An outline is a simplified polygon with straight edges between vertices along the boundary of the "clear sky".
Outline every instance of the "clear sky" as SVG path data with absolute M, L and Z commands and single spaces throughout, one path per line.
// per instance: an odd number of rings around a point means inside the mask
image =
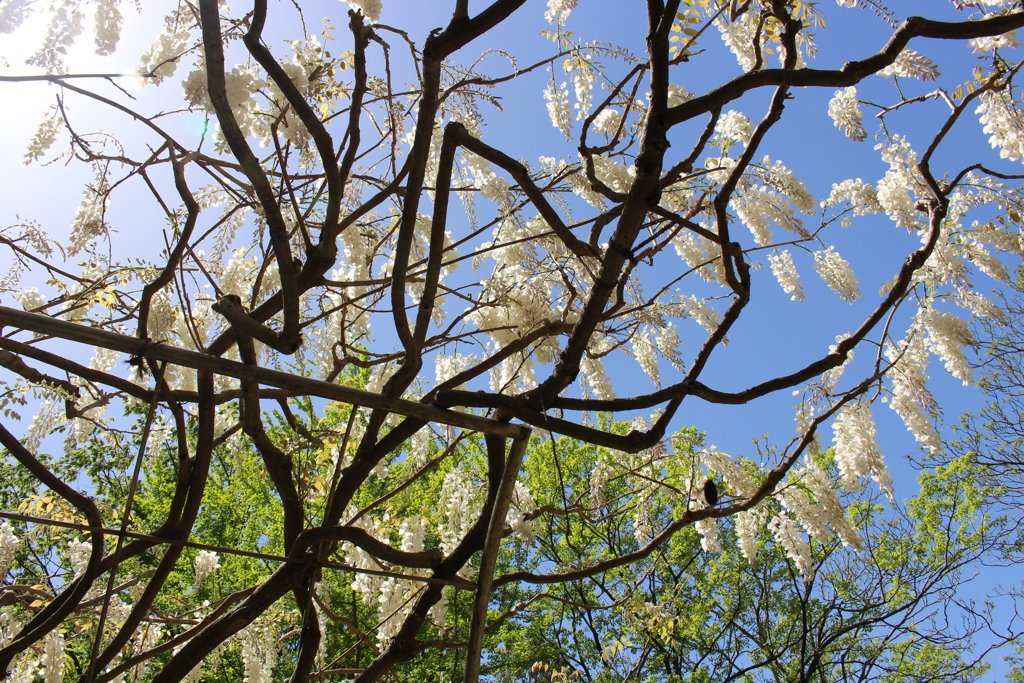
M 794 303 L 779 287 L 762 257 L 763 270 L 755 273 L 753 301 L 709 367 L 706 380 L 721 389 L 737 390 L 803 365 L 810 354 L 822 354 L 837 334 L 850 331 L 878 301 L 878 290 L 918 242 L 883 216 L 859 217 L 850 228 L 831 229 L 831 238 L 859 276 L 864 297 L 853 306 L 842 302 L 814 275 L 809 257 L 798 262 L 808 301 Z M 88 172 L 84 165 L 57 161 L 45 168 L 21 165 L 21 155 L 41 116 L 54 101 L 55 85 L 2 83 L 10 98 L 17 97 L 20 106 L 4 108 L 3 118 L 10 143 L 0 148 L 9 196 L 19 198 L 0 209 L 5 224 L 19 218 L 39 220 L 52 235 L 66 234 Z M 764 143 L 765 152 L 794 170 L 820 200 L 827 196 L 832 183 L 852 176 L 875 182 L 886 171 L 871 142 L 848 141 L 826 115 L 830 91 L 796 90 L 783 119 Z M 541 93 L 550 75 L 542 69 L 502 89 L 506 111 L 485 107 L 484 139 L 512 156 L 536 163 L 540 155 L 575 158 L 575 149 L 550 125 Z M 750 437 L 770 433 L 778 444 L 793 434 L 792 396 L 774 396 L 750 406 L 715 407 L 691 398 L 680 412 L 677 425 L 692 424 L 708 431 L 708 440 L 731 453 L 751 452 Z M 113 58 L 94 57 L 88 28 L 68 58 L 74 72 L 130 73 L 138 63 L 138 56 L 159 32 L 162 8 L 173 3 L 151 3 L 141 15 L 125 6 L 126 23 L 121 44 Z M 829 20 L 828 42 L 821 42 L 817 68 L 835 68 L 847 60 L 863 58 L 883 45 L 889 33 L 869 12 L 820 3 Z M 484 50 L 505 50 L 518 56 L 521 66 L 548 53 L 551 43 L 542 36 L 544 3 L 535 0 L 514 15 L 503 30 L 462 50 L 455 58 L 468 64 Z M 607 34 L 609 16 L 614 18 L 614 40 L 637 52 L 642 52 L 646 17 L 613 0 L 582 0 L 570 19 L 569 29 L 600 39 Z M 702 93 L 741 71 L 715 32 L 703 37 L 698 46 L 721 58 L 718 69 L 708 70 L 706 58 L 676 66 L 671 79 L 693 92 Z M 430 29 L 448 23 L 451 4 L 388 0 L 380 22 L 409 29 L 411 38 L 421 44 Z M 21 61 L 36 48 L 44 22 L 37 17 L 12 35 L 0 36 L 0 53 L 9 65 L 4 74 L 33 74 Z M 82 128 L 103 128 L 130 141 L 136 130 L 102 108 L 69 93 L 67 101 Z M 916 448 L 897 416 L 879 406 L 875 411 L 890 464 L 899 472 L 899 456 Z M 947 377 L 938 362 L 932 366 L 933 381 L 950 418 L 977 401 L 977 392 Z M 114 197 L 111 207 L 114 224 L 126 240 L 145 233 L 134 224 L 153 208 L 125 193 Z M 973 58 L 963 44 L 918 41 L 912 46 L 950 71 L 965 73 Z M 191 67 L 184 63 L 165 85 L 136 92 L 141 110 L 151 112 L 178 106 L 178 84 Z M 321 16 L 331 17 L 340 37 L 331 47 L 343 44 L 345 3 L 327 0 L 309 4 L 306 14 L 308 31 L 319 34 Z M 951 147 L 952 153 L 989 148 L 975 118 L 969 116 L 956 130 L 963 141 Z M 653 388 L 631 360 L 620 355 L 612 364 L 632 380 L 616 389 L 620 397 Z M 953 16 L 947 3 L 925 0 L 898 2 L 898 17 L 917 12 Z M 862 100 L 892 101 L 891 85 L 875 76 L 860 86 Z M 183 140 L 194 139 L 200 114 L 192 114 L 191 122 L 169 117 L 166 124 Z M 732 105 L 756 121 L 765 106 L 765 95 L 759 92 Z M 937 101 L 930 106 L 935 119 L 923 119 L 914 130 L 922 141 L 935 130 L 945 105 Z M 482 59 L 479 67 L 491 74 L 507 73 L 509 63 L 496 51 Z M 688 149 L 694 125 L 674 134 L 675 154 Z M 704 336 L 694 323 L 682 322 L 680 333 L 698 343 Z M 908 95 L 929 92 L 935 85 L 903 80 Z M 409 79 L 408 59 L 395 59 L 396 79 Z M 270 23 L 272 35 L 294 37 L 294 28 Z M 148 238 L 137 241 L 140 256 L 159 244 Z M 871 109 L 865 107 L 866 126 L 872 135 Z M 283 44 L 270 39 L 271 48 L 284 53 Z M 114 92 L 111 86 L 99 82 L 98 91 Z M 662 259 L 656 269 L 673 268 Z M 665 365 L 666 382 L 673 375 Z M 555 79 L 566 78 L 557 68 Z M 471 12 L 483 4 L 472 2 Z

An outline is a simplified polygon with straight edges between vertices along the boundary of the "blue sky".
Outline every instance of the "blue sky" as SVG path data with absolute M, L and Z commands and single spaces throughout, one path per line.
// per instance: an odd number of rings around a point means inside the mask
M 838 333 L 851 331 L 878 300 L 877 291 L 917 243 L 917 238 L 894 226 L 883 216 L 858 217 L 850 228 L 831 228 L 829 237 L 858 273 L 864 298 L 852 306 L 837 299 L 814 274 L 809 259 L 798 260 L 808 301 L 791 302 L 775 281 L 761 252 L 764 269 L 755 273 L 753 301 L 708 368 L 707 381 L 720 389 L 737 390 L 803 365 L 811 354 L 822 354 Z M 871 110 L 864 108 L 870 140 L 859 143 L 846 139 L 825 113 L 831 90 L 797 89 L 780 124 L 768 136 L 763 151 L 792 169 L 820 200 L 827 196 L 831 183 L 854 176 L 874 183 L 886 170 L 873 148 Z M 20 199 L 4 206 L 2 219 L 9 224 L 15 217 L 39 220 L 53 236 L 66 234 L 89 172 L 82 165 L 57 162 L 45 168 L 20 165 L 24 147 L 41 115 L 52 103 L 57 88 L 51 85 L 2 83 L 0 87 L 19 97 L 22 105 L 4 112 L 9 143 L 0 152 L 10 195 Z M 536 163 L 541 155 L 575 158 L 575 149 L 550 124 L 541 94 L 549 75 L 542 69 L 501 89 L 505 111 L 484 106 L 484 139 L 514 157 Z M 750 439 L 768 433 L 783 444 L 793 432 L 793 396 L 768 397 L 748 406 L 711 406 L 689 398 L 677 418 L 677 425 L 692 424 L 708 431 L 708 440 L 727 452 L 752 454 Z M 821 3 L 829 25 L 815 67 L 836 68 L 847 60 L 863 58 L 883 45 L 890 31 L 869 12 Z M 85 35 L 68 58 L 75 72 L 127 72 L 138 64 L 138 56 L 159 32 L 163 3 L 149 3 L 143 16 L 126 7 L 125 37 L 113 58 L 94 57 Z M 495 35 L 482 38 L 455 56 L 466 64 L 486 49 L 511 51 L 525 64 L 548 53 L 552 44 L 537 33 L 546 27 L 543 1 L 525 5 Z M 581 36 L 605 39 L 609 18 L 614 17 L 614 40 L 639 53 L 646 30 L 645 15 L 611 0 L 582 0 L 567 24 Z M 715 31 L 698 44 L 708 53 L 675 68 L 671 79 L 693 92 L 702 92 L 741 72 Z M 450 4 L 388 0 L 380 21 L 409 29 L 411 38 L 421 44 L 427 33 L 450 19 Z M 902 484 L 913 476 L 899 465 L 901 455 L 916 450 L 916 444 L 895 415 L 881 406 L 875 409 L 883 445 Z M 978 392 L 946 376 L 939 363 L 932 366 L 933 385 L 950 418 L 977 403 Z M 912 46 L 963 79 L 974 58 L 962 44 L 917 40 Z M 10 64 L 6 74 L 32 73 L 19 64 L 33 49 L 42 24 L 39 20 L 0 40 L 0 53 Z M 135 93 L 142 111 L 154 112 L 176 106 L 180 82 L 190 67 L 185 63 L 165 85 Z M 66 98 L 83 130 L 91 126 L 130 131 L 116 117 L 75 95 Z M 344 47 L 345 3 L 329 0 L 312 4 L 305 14 L 309 31 L 319 33 L 321 15 L 331 16 L 338 30 L 335 52 Z M 966 150 L 994 158 L 974 116 L 958 124 L 959 143 L 950 146 L 949 159 Z M 130 239 L 140 212 L 154 207 L 116 194 L 111 207 L 116 226 Z M 620 397 L 652 388 L 631 360 L 621 356 L 611 365 L 630 380 L 616 389 Z M 923 108 L 935 117 L 916 120 L 909 136 L 920 143 L 936 129 L 945 105 L 935 101 Z M 915 12 L 955 16 L 948 3 L 925 0 L 899 2 L 900 17 Z M 893 93 L 887 81 L 875 76 L 859 86 L 862 99 L 891 102 Z M 732 105 L 755 121 L 765 107 L 765 93 L 755 93 Z M 506 74 L 509 62 L 493 53 L 479 64 L 488 74 Z M 695 125 L 673 133 L 675 154 L 685 153 Z M 678 327 L 691 346 L 704 336 L 694 323 L 685 320 Z M 395 48 L 396 77 L 409 79 L 408 60 Z M 931 91 L 933 84 L 903 80 L 905 91 L 910 95 Z M 188 125 L 179 120 L 167 124 L 184 140 L 189 140 Z M 160 245 L 158 240 L 135 240 L 140 256 Z M 295 31 L 270 23 L 275 34 L 292 38 Z M 676 265 L 664 256 L 655 268 L 671 270 Z M 291 16 L 289 8 L 271 5 L 272 19 L 275 11 Z M 284 45 L 271 39 L 271 48 L 284 55 Z M 663 365 L 666 381 L 671 381 L 671 371 Z M 604 58 L 613 71 L 623 69 Z M 114 90 L 100 82 L 97 90 Z M 381 33 L 394 44 L 394 34 Z M 471 12 L 483 4 L 472 2 Z

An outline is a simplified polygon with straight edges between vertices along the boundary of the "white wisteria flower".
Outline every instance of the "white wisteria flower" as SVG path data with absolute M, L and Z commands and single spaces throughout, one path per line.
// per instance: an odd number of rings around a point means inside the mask
M 833 423 L 835 454 L 836 459 L 844 485 L 849 491 L 863 491 L 864 480 L 869 478 L 877 482 L 891 500 L 894 494 L 892 487 L 891 478 L 876 437 L 876 428 L 870 405 L 865 401 L 859 400 L 847 404 L 840 410 Z
M 778 543 L 782 546 L 788 556 L 796 565 L 798 570 L 805 582 L 810 582 L 814 575 L 814 568 L 809 546 L 800 531 L 798 524 L 785 513 L 777 514 L 771 521 L 769 527 Z
M 722 139 L 731 143 L 738 142 L 746 144 L 749 140 L 753 130 L 750 119 L 741 112 L 730 110 L 719 118 L 715 127 L 715 131 Z
M 0 523 L 0 579 L 3 579 L 8 569 L 21 542 L 8 522 L 6 521 Z
M 941 313 L 931 308 L 922 310 L 921 315 L 925 329 L 927 330 L 930 349 L 944 361 L 946 370 L 965 385 L 970 385 L 972 381 L 972 369 L 962 349 L 975 343 L 967 324 L 952 312 Z
M 350 7 L 361 14 L 371 23 L 378 23 L 382 9 L 382 4 L 381 0 L 347 0 Z
M 119 42 L 123 18 L 119 8 L 120 0 L 97 0 L 95 16 L 95 38 L 94 38 L 96 54 L 103 56 L 113 54 Z
M 545 18 L 550 24 L 555 25 L 564 23 L 577 4 L 577 0 L 548 0 Z
M 804 295 L 800 278 L 789 250 L 772 252 L 768 257 L 772 272 L 785 292 L 791 295 L 791 299 L 795 301 L 804 301 Z
M 815 252 L 815 268 L 824 282 L 828 285 L 831 290 L 837 294 L 845 301 L 852 303 L 861 297 L 858 280 L 854 274 L 848 262 L 835 251 L 832 245 L 826 249 Z
M 195 583 L 198 587 L 213 571 L 220 568 L 218 553 L 204 550 L 200 550 L 196 557 L 194 565 Z
M 696 530 L 701 536 L 700 544 L 703 551 L 710 554 L 720 553 L 722 550 L 719 540 L 719 527 L 716 518 L 706 518 L 696 522 L 694 526 Z
M 60 130 L 61 119 L 59 113 L 55 111 L 51 115 L 43 117 L 39 124 L 26 152 L 24 156 L 24 164 L 28 165 L 42 157 L 48 151 L 55 141 Z
M 989 135 L 989 142 L 992 147 L 999 150 L 1000 157 L 1012 161 L 1024 158 L 1024 119 L 1007 90 L 995 91 L 990 90 L 980 94 L 980 102 L 975 111 L 983 125 L 983 132 Z
M 568 139 L 572 138 L 571 128 L 572 112 L 565 89 L 567 83 L 563 83 L 559 87 L 552 79 L 547 85 L 543 93 L 550 118 L 554 127 L 558 129 Z
M 904 48 L 893 63 L 878 72 L 878 75 L 886 77 L 894 75 L 898 76 L 916 78 L 926 81 L 935 81 L 940 75 L 938 68 L 931 60 L 911 49 Z
M 609 108 L 605 108 L 596 116 L 593 123 L 593 127 L 596 132 L 612 135 L 616 133 L 622 119 L 622 113 L 617 110 Z
M 834 97 L 829 101 L 828 110 L 829 116 L 833 119 L 835 127 L 841 129 L 846 136 L 857 141 L 862 141 L 866 138 L 867 134 L 862 124 L 862 114 L 859 107 L 856 87 L 850 86 L 845 89 L 835 91 Z

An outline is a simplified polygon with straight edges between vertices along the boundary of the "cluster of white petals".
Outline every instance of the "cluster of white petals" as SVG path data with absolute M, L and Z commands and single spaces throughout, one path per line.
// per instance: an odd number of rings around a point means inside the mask
M 927 331 L 929 348 L 944 361 L 947 372 L 968 386 L 972 381 L 972 369 L 963 350 L 965 346 L 971 346 L 974 342 L 973 337 L 966 323 L 952 312 L 941 313 L 930 307 L 921 311 L 921 316 L 924 327 Z
M 491 167 L 491 163 L 475 154 L 466 154 L 465 163 L 474 178 L 474 182 L 482 197 L 495 202 L 502 207 L 509 206 L 512 197 L 509 193 L 510 183 L 504 178 L 498 175 Z
M 462 468 L 457 468 L 445 475 L 439 498 L 444 525 L 441 530 L 441 548 L 446 555 L 453 551 L 476 520 L 476 513 L 480 506 L 481 490 Z
M 694 98 L 694 94 L 687 91 L 685 87 L 674 83 L 670 83 L 667 90 L 667 103 L 669 107 L 675 107 Z
M 553 125 L 568 139 L 572 139 L 572 109 L 569 103 L 568 96 L 565 90 L 566 82 L 560 86 L 550 79 L 543 93 L 549 115 Z
M 603 154 L 593 156 L 595 176 L 611 190 L 621 193 L 627 193 L 632 185 L 636 174 L 635 167 L 623 164 Z
M 986 53 L 1001 49 L 1010 49 L 1018 47 L 1019 43 L 1016 39 L 1016 30 L 998 36 L 982 37 L 970 39 L 968 43 L 975 53 Z
M 909 48 L 904 48 L 893 63 L 878 72 L 879 76 L 898 76 L 915 78 L 926 81 L 934 81 L 941 75 L 937 67 L 930 59 Z
M 815 262 L 814 266 L 819 275 L 832 291 L 839 295 L 842 300 L 852 303 L 861 297 L 858 281 L 848 262 L 835 251 L 832 245 L 825 249 L 814 253 Z
M 519 539 L 529 546 L 534 546 L 537 534 L 533 520 L 527 519 L 527 515 L 537 507 L 529 487 L 517 480 L 515 486 L 511 503 L 506 518 L 506 523 L 513 531 Z
M 381 0 L 347 0 L 350 7 L 366 18 L 369 23 L 378 23 L 382 9 L 382 4 Z
M 614 135 L 618 129 L 622 119 L 622 113 L 617 110 L 609 108 L 605 108 L 596 116 L 593 123 L 593 127 L 596 132 L 610 135 Z
M 634 335 L 631 343 L 631 347 L 632 354 L 644 372 L 649 376 L 656 386 L 660 387 L 660 374 L 656 349 L 657 349 L 651 338 L 649 331 L 646 329 Z
M 828 114 L 832 118 L 835 127 L 841 129 L 846 136 L 857 141 L 862 141 L 866 138 L 867 134 L 862 124 L 862 114 L 859 107 L 856 87 L 850 86 L 845 89 L 836 91 L 828 106 Z
M 198 587 L 213 571 L 220 568 L 219 559 L 218 555 L 214 552 L 202 550 L 197 555 L 194 564 L 194 569 L 195 583 Z
M 863 491 L 864 480 L 870 478 L 877 482 L 891 500 L 894 494 L 889 472 L 876 436 L 876 428 L 869 402 L 858 400 L 844 405 L 833 422 L 835 456 L 845 488 L 852 491 Z
M 902 419 L 917 441 L 923 444 L 933 452 L 938 452 L 942 444 L 941 439 L 933 423 L 933 417 L 938 411 L 937 403 L 927 387 L 929 356 L 921 330 L 912 328 L 908 334 L 908 339 L 897 345 L 889 344 L 886 348 L 886 357 L 896 364 L 890 373 L 892 385 L 891 407 Z
M 722 549 L 719 540 L 719 528 L 717 518 L 705 518 L 695 522 L 694 527 L 701 537 L 700 545 L 703 551 L 707 553 L 719 553 Z
M 864 215 L 883 212 L 883 208 L 879 201 L 873 186 L 859 179 L 846 179 L 840 183 L 833 184 L 829 197 L 820 204 L 823 209 L 843 203 L 849 203 L 854 216 Z
M 145 83 L 158 84 L 174 74 L 180 59 L 186 51 L 190 37 L 188 11 L 176 11 L 167 16 L 164 21 L 164 28 L 156 40 L 141 56 L 141 65 L 138 70 L 140 75 L 145 76 Z
M 61 119 L 59 113 L 55 111 L 50 115 L 43 117 L 39 124 L 26 152 L 24 156 L 24 163 L 28 165 L 42 157 L 48 151 L 55 141 L 60 130 L 61 124 Z
M 563 24 L 577 4 L 577 0 L 548 0 L 545 16 L 546 20 L 553 25 Z
M 258 619 L 247 626 L 238 633 L 236 637 L 241 642 L 241 656 L 243 667 L 245 683 L 271 683 L 273 679 L 273 670 L 277 664 L 279 646 L 277 640 L 278 628 L 272 619 Z
M 602 400 L 609 400 L 615 398 L 615 393 L 610 380 L 605 371 L 603 362 L 598 358 L 586 356 L 581 361 L 581 373 L 582 381 L 593 391 L 595 396 Z
M 68 544 L 67 553 L 69 562 L 75 573 L 76 577 L 84 574 L 92 554 L 92 545 L 90 542 L 76 539 L 72 539 Z
M 767 519 L 768 511 L 766 501 L 762 500 L 751 509 L 742 511 L 736 514 L 734 518 L 737 543 L 743 556 L 751 564 L 757 557 L 757 535 L 764 527 Z
M 723 41 L 735 56 L 741 68 L 745 71 L 751 71 L 757 62 L 757 57 L 755 51 L 755 44 L 756 36 L 754 27 L 741 21 L 729 22 L 717 17 L 714 23 L 719 30 Z
M 992 147 L 999 150 L 1000 157 L 1014 161 L 1024 158 L 1024 118 L 1014 102 L 1008 89 L 1002 90 L 989 90 L 980 95 L 980 102 L 975 111 L 983 125 L 983 132 L 989 135 L 989 142 Z
M 742 497 L 751 497 L 757 490 L 758 486 L 754 479 L 743 467 L 740 462 L 723 452 L 719 451 L 713 446 L 700 452 L 701 461 L 708 470 L 716 475 L 727 484 L 730 492 Z
M 96 54 L 103 56 L 113 54 L 116 49 L 120 36 L 123 18 L 119 8 L 120 0 L 97 0 L 95 16 L 95 34 L 94 38 Z
M 16 552 L 21 543 L 10 524 L 6 520 L 0 523 L 0 581 L 4 578 L 10 566 Z
M 43 640 L 43 653 L 39 660 L 40 674 L 44 683 L 61 683 L 64 679 L 64 672 L 66 661 L 64 636 L 59 630 L 53 629 Z
M 691 295 L 681 301 L 687 316 L 694 320 L 709 333 L 714 332 L 718 327 L 721 320 L 721 315 L 714 309 L 709 306 L 706 299 L 698 299 L 695 295 Z
M 786 293 L 791 295 L 791 299 L 795 301 L 804 301 L 804 295 L 800 278 L 789 250 L 771 252 L 768 257 L 772 271 L 780 285 Z
M 809 533 L 821 542 L 831 537 L 831 532 L 837 534 L 844 545 L 859 550 L 863 541 L 848 517 L 845 508 L 827 474 L 811 458 L 805 458 L 801 467 L 793 471 L 793 476 L 802 486 L 786 489 L 790 497 L 783 496 L 783 505 L 791 511 Z M 803 506 L 795 502 L 800 498 Z M 787 500 L 793 503 L 793 508 L 788 505 Z M 886 492 L 891 493 L 891 486 Z M 797 512 L 798 505 L 802 511 Z
M 738 142 L 745 144 L 748 142 L 753 131 L 752 124 L 748 117 L 741 112 L 733 110 L 729 110 L 718 119 L 715 126 L 715 132 L 722 140 L 732 143 Z
M 787 555 L 796 565 L 805 582 L 809 582 L 814 577 L 814 568 L 809 546 L 802 534 L 799 525 L 785 513 L 775 515 L 768 526 L 776 540 L 783 548 Z
M 890 144 L 879 143 L 874 149 L 881 151 L 882 160 L 890 164 L 890 168 L 877 184 L 877 199 L 887 215 L 900 227 L 905 227 L 911 230 L 919 230 L 923 223 L 916 211 L 917 197 L 924 191 L 923 183 L 917 170 L 918 156 L 904 137 L 893 135 Z

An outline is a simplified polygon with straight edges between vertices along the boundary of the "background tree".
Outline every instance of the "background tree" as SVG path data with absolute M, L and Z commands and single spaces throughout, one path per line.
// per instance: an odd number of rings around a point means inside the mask
M 582 35 L 570 28 L 574 2 L 550 0 L 546 15 L 550 52 L 522 64 L 506 52 L 468 61 L 532 4 L 500 0 L 479 8 L 457 0 L 447 27 L 418 34 L 387 26 L 375 0 L 353 1 L 346 31 L 323 28 L 344 50 L 331 56 L 294 7 L 258 1 L 236 11 L 204 0 L 176 5 L 139 71 L 144 82 L 159 86 L 186 64 L 184 108 L 206 114 L 208 132 L 195 144 L 182 142 L 168 115 L 118 88 L 68 75 L 62 56 L 81 28 L 83 4 L 54 2 L 51 28 L 31 64 L 48 73 L 4 80 L 53 82 L 61 95 L 29 146 L 28 162 L 45 159 L 59 134 L 68 156 L 94 170 L 66 242 L 23 220 L 2 233 L 14 264 L 3 284 L 25 310 L 0 306 L 7 426 L 0 426 L 12 488 L 0 555 L 8 575 L 0 671 L 59 678 L 69 656 L 80 680 L 266 679 L 276 669 L 293 681 L 352 674 L 373 682 L 396 670 L 450 672 L 472 683 L 500 654 L 481 652 L 505 614 L 554 585 L 572 595 L 592 633 L 639 631 L 629 609 L 608 609 L 632 580 L 660 598 L 665 573 L 694 569 L 696 552 L 718 553 L 726 518 L 745 557 L 769 534 L 809 586 L 835 544 L 864 545 L 855 525 L 874 518 L 842 503 L 873 479 L 890 499 L 894 490 L 876 438 L 870 406 L 885 397 L 924 447 L 939 448 L 934 401 L 925 384 L 930 352 L 957 378 L 969 382 L 967 326 L 948 305 L 986 316 L 996 307 L 973 286 L 975 271 L 1002 277 L 998 253 L 1020 256 L 1018 178 L 987 150 L 956 144 L 973 113 L 1003 160 L 1023 157 L 1012 31 L 1024 25 L 1017 3 L 991 0 L 933 5 L 940 19 L 899 18 L 876 2 L 844 0 L 830 10 L 875 16 L 885 37 L 876 53 L 859 41 L 829 42 L 823 7 L 807 2 L 646 1 L 646 24 L 633 35 Z M 822 342 L 753 355 L 730 351 L 770 271 L 788 296 L 806 298 L 797 266 L 812 266 L 841 301 L 862 299 L 859 282 L 837 248 L 842 226 L 867 220 L 876 213 L 908 234 L 872 242 L 868 259 L 888 267 L 876 299 L 845 309 L 810 310 L 790 334 Z M 834 94 L 826 109 L 837 127 L 856 142 L 866 138 L 857 87 L 875 74 L 886 77 L 877 147 L 887 169 L 875 185 L 840 174 L 822 203 L 781 159 L 794 142 L 774 131 L 817 88 Z M 776 437 L 755 467 L 698 442 L 676 424 L 683 400 L 732 405 L 799 394 L 797 437 Z M 520 143 L 485 136 L 484 110 L 520 83 L 547 72 L 543 95 L 553 126 L 567 139 L 535 162 L 519 160 Z M 607 673 L 638 665 L 701 672 L 659 632 L 640 647 L 604 653 Z M 80 131 L 67 104 L 90 100 L 131 121 L 119 137 Z M 951 58 L 943 85 L 937 65 L 914 49 L 927 38 L 947 39 L 985 59 Z M 116 0 L 94 2 L 98 51 L 113 51 L 121 18 Z M 164 250 L 150 255 L 115 231 L 117 201 L 130 197 L 133 225 Z M 821 657 L 776 662 L 801 676 L 822 671 L 825 653 L 806 631 L 799 640 Z M 587 636 L 555 663 L 591 663 L 600 639 Z M 0 28 L 13 29 L 35 5 L 10 1 L 0 9 Z M 30 391 L 43 401 L 22 437 L 12 431 Z M 783 632 L 754 638 L 767 664 L 791 637 Z M 820 458 L 819 428 L 832 422 L 835 466 Z M 843 49 L 844 59 L 814 68 L 818 46 Z M 707 506 L 701 488 L 711 475 L 724 493 L 717 506 Z M 534 428 L 551 439 L 524 461 Z M 270 34 L 295 28 L 285 57 Z M 937 658 L 908 640 L 906 661 Z M 733 672 L 739 655 L 723 651 L 714 666 Z M 670 628 L 654 600 L 649 628 Z M 39 523 L 78 530 L 61 537 L 40 532 Z M 886 596 L 901 608 L 914 615 L 913 597 Z M 815 620 L 808 607 L 792 605 L 785 612 Z M 461 199 L 465 221 L 455 219 L 452 195 Z

